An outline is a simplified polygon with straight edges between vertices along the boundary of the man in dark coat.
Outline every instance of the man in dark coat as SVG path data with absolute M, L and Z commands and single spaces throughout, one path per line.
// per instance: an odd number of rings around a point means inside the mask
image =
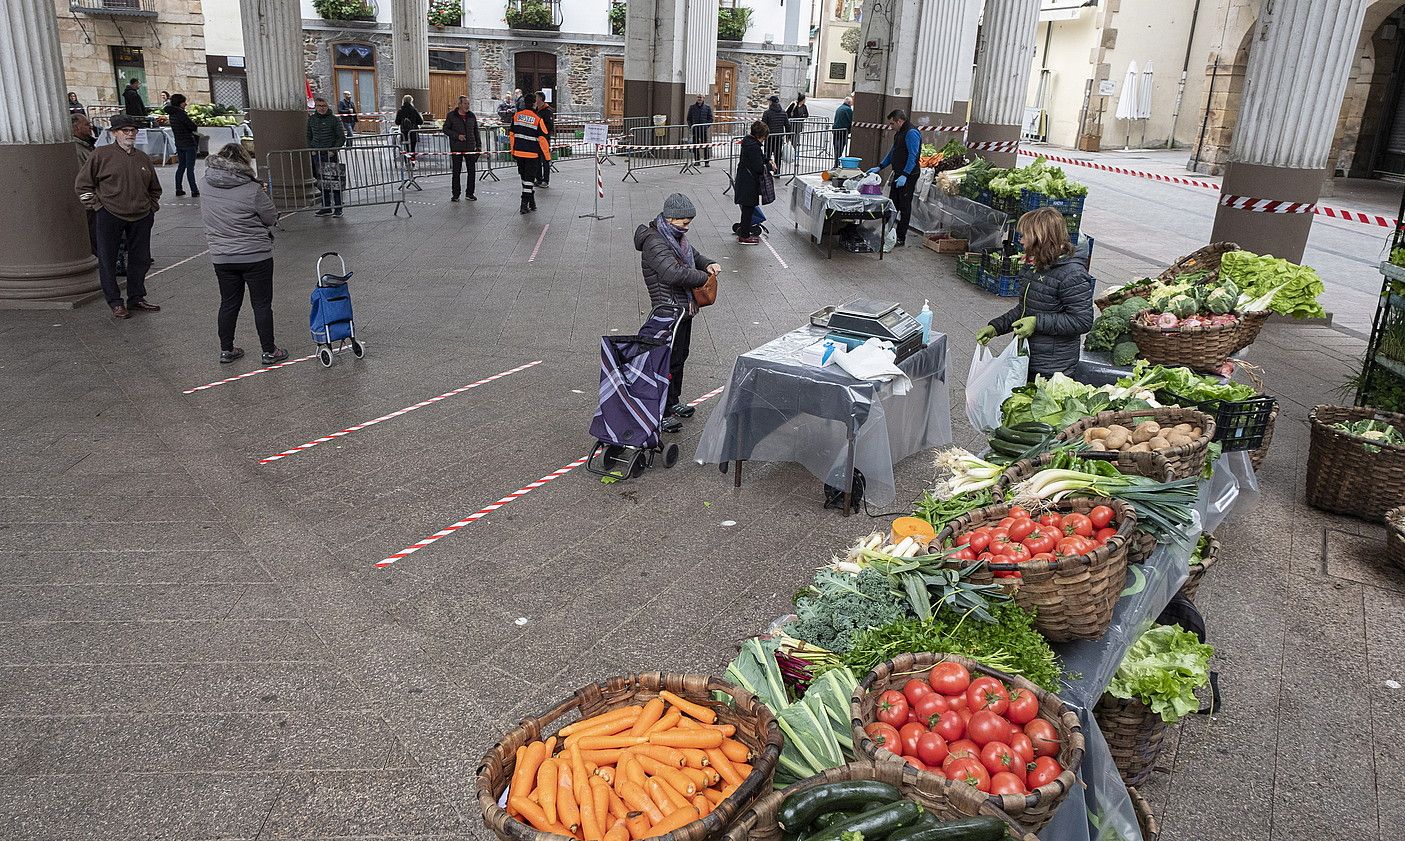
M 469 108 L 468 96 L 458 96 L 456 108 L 446 115 L 442 130 L 448 137 L 451 154 L 451 201 L 458 202 L 462 191 L 470 201 L 476 201 L 475 188 L 476 182 L 475 171 L 478 154 L 482 151 L 481 141 L 476 115 Z M 461 170 L 467 166 L 467 191 L 461 190 Z
M 710 130 L 715 117 L 711 105 L 707 103 L 705 95 L 700 93 L 687 112 L 686 121 L 691 130 L 691 142 L 700 145 L 693 149 L 693 157 L 695 162 L 702 160 L 704 166 L 710 166 L 711 147 L 704 144 L 709 144 Z
M 355 130 L 358 122 L 357 107 L 352 98 L 350 91 L 343 91 L 341 100 L 338 101 L 336 108 L 337 113 L 342 123 L 345 136 L 350 137 L 355 135 Z
M 182 188 L 182 176 L 186 178 L 190 186 L 191 195 L 197 198 L 200 194 L 195 180 L 195 168 L 199 146 L 199 135 L 197 126 L 185 110 L 187 99 L 183 94 L 178 93 L 171 97 L 165 109 L 174 138 L 178 162 L 175 174 L 176 197 L 184 196 L 185 192 Z
M 337 150 L 346 145 L 348 138 L 341 120 L 331 112 L 327 100 L 318 96 L 315 100 L 315 110 L 308 118 L 306 134 L 307 147 L 315 151 L 312 158 L 314 178 L 319 181 L 321 207 L 314 215 L 342 217 L 342 192 L 340 185 L 345 173 L 339 162 Z
M 123 92 L 124 113 L 138 118 L 138 125 L 143 126 L 149 125 L 147 118 L 149 112 L 140 92 L 140 81 L 136 78 L 132 78 Z
M 789 130 L 789 117 L 781 106 L 779 96 L 772 95 L 769 100 L 769 107 L 763 113 L 761 119 L 765 124 L 769 132 L 766 145 L 768 156 L 773 162 L 778 172 L 782 162 L 782 148 Z
M 853 121 L 852 97 L 846 97 L 841 105 L 837 107 L 832 123 L 834 146 L 834 166 L 839 167 L 839 159 L 843 154 L 844 150 L 847 145 Z

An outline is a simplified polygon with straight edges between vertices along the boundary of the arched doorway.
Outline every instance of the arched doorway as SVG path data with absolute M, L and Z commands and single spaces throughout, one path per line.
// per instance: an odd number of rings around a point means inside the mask
M 528 95 L 536 91 L 551 90 L 550 100 L 554 102 L 556 98 L 555 94 L 557 65 L 556 57 L 553 53 L 538 51 L 524 51 L 516 54 L 514 58 L 514 71 L 515 85 Z
M 1379 177 L 1398 179 L 1405 178 L 1405 42 L 1405 5 L 1391 4 L 1394 8 L 1373 8 L 1368 11 L 1366 35 L 1363 39 L 1345 103 L 1338 135 L 1339 163 L 1350 177 L 1364 178 Z

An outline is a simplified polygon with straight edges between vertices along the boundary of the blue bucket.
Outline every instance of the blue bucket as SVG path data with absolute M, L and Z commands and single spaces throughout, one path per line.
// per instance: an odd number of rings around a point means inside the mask
M 844 156 L 839 158 L 840 169 L 859 169 L 862 159 L 859 157 Z

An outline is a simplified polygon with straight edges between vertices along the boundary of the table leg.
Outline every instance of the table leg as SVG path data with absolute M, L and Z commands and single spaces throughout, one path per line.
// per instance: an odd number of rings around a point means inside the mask
M 742 470 L 743 460 L 738 459 L 733 462 L 734 468 L 734 488 L 740 488 L 742 483 Z
M 880 231 L 880 237 L 879 260 L 882 261 L 884 248 L 883 247 L 886 242 L 886 226 L 887 216 L 885 212 L 881 218 Z
M 843 516 L 847 518 L 853 509 L 852 500 L 855 456 L 854 447 L 854 438 L 851 431 L 848 437 L 846 456 L 846 471 L 844 501 Z

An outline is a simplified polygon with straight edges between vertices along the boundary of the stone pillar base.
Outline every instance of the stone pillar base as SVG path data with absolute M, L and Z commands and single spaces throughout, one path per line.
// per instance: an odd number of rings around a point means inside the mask
M 397 86 L 394 88 L 395 94 L 395 107 L 397 112 L 405 95 L 412 96 L 416 109 L 422 112 L 426 111 L 430 105 L 428 88 L 404 87 Z M 441 119 L 446 115 L 440 114 L 436 117 Z M 467 94 L 466 90 L 462 93 Z
M 1218 205 L 1210 241 L 1231 241 L 1254 253 L 1268 254 L 1295 262 L 1301 262 L 1313 220 L 1312 213 L 1279 213 L 1257 212 Z M 1323 182 L 1328 173 L 1326 169 L 1297 169 L 1230 162 L 1226 168 L 1221 194 L 1279 201 L 1313 203 L 1319 199 Z
M 625 79 L 624 113 L 628 117 L 651 117 L 657 114 L 666 115 L 668 124 L 683 124 L 686 112 L 684 84 L 678 83 Z
M 863 92 L 857 92 L 854 96 L 854 122 L 885 125 L 883 129 L 853 129 L 850 144 L 850 155 L 862 158 L 861 165 L 866 169 L 879 164 L 888 151 L 893 141 L 886 129 L 886 115 L 895 109 L 909 110 L 912 98 Z
M 249 117 L 254 136 L 255 151 L 259 175 L 269 186 L 270 195 L 280 210 L 300 209 L 311 205 L 316 198 L 311 159 L 309 154 L 287 154 L 288 150 L 301 150 L 307 147 L 306 132 L 307 116 L 305 111 L 250 110 Z
M 92 256 L 85 210 L 78 202 L 72 186 L 79 166 L 71 143 L 32 145 L 0 145 L 0 172 L 6 172 L 9 191 L 0 207 L 0 305 L 9 306 L 70 308 L 89 300 L 99 287 L 96 259 Z
M 1002 125 L 972 122 L 969 127 L 966 144 L 1019 142 L 1023 126 L 1017 124 L 1011 125 Z M 989 161 L 994 167 L 1011 168 L 1018 166 L 1018 153 L 1013 151 L 994 151 L 986 149 L 975 149 L 974 152 Z

